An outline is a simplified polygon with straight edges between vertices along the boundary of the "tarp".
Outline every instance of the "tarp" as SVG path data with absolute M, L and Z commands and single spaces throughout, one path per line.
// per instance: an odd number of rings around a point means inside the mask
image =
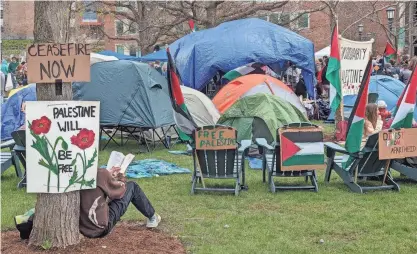
M 94 53 L 90 53 L 90 65 L 100 62 L 107 61 L 111 61 L 118 60 L 118 58 L 114 56 L 103 55 L 101 54 Z
M 235 79 L 223 87 L 216 95 L 213 99 L 213 102 L 218 110 L 222 113 L 228 109 L 238 100 L 243 97 L 244 97 L 259 93 L 263 93 L 272 94 L 281 98 L 290 103 L 296 107 L 304 114 L 306 114 L 306 110 L 300 100 L 288 86 L 281 81 L 277 79 L 267 75 L 257 74 L 249 74 Z
M 294 122 L 309 122 L 306 116 L 302 113 L 294 106 L 288 102 L 276 96 L 261 93 L 245 97 L 239 100 L 222 115 L 218 122 L 218 123 L 236 128 L 238 132 L 238 140 L 261 138 L 266 138 L 269 143 L 276 139 L 276 130 L 284 125 Z
M 159 51 L 151 53 L 142 57 L 138 58 L 138 60 L 143 61 L 158 61 L 167 62 L 168 60 L 166 50 L 159 50 Z
M 312 42 L 298 34 L 287 29 L 269 22 L 255 18 L 249 18 L 247 19 L 237 20 L 223 23 L 216 27 L 192 33 L 185 36 L 176 41 L 169 46 L 176 65 L 183 82 L 187 86 L 198 90 L 202 90 L 210 80 L 215 76 L 218 71 L 225 73 L 236 68 L 252 62 L 256 62 L 266 64 L 275 70 L 274 66 L 284 66 L 289 60 L 302 70 L 302 74 L 304 78 L 309 96 L 314 97 L 315 72 L 314 51 L 314 46 Z
M 168 92 L 167 80 L 158 72 L 147 64 L 125 60 L 120 61 L 100 62 L 91 66 L 91 81 L 87 82 L 73 83 L 73 94 L 74 100 L 93 101 L 100 101 L 100 124 L 104 126 L 125 126 L 149 128 L 157 128 L 174 124 L 172 109 Z
M 330 52 L 331 48 L 332 47 L 328 46 L 318 51 L 314 54 L 316 59 L 321 58 L 325 56 L 330 56 Z
M 185 86 L 181 86 L 181 90 L 183 94 L 185 103 L 192 117 L 195 122 L 199 127 L 207 125 L 213 125 L 217 122 L 220 117 L 220 115 L 218 111 L 211 100 L 207 96 L 200 92 L 194 89 Z
M 135 56 L 130 56 L 122 54 L 109 50 L 105 50 L 98 53 L 99 54 L 107 56 L 111 56 L 115 57 L 120 60 L 135 60 L 138 58 Z
M 31 84 L 26 87 L 18 91 L 5 102 L 1 106 L 1 140 L 7 140 L 12 138 L 11 135 L 12 132 L 17 130 L 24 124 L 25 118 L 25 113 L 21 111 L 22 103 L 28 101 L 36 101 L 36 84 Z
M 387 110 L 392 111 L 396 105 L 398 99 L 402 92 L 405 87 L 404 83 L 396 79 L 389 76 L 383 75 L 374 75 L 376 76 L 371 76 L 369 88 L 369 93 L 378 93 L 378 100 L 384 100 L 387 104 Z M 344 109 L 344 113 L 345 119 L 349 117 L 357 96 L 358 95 L 347 95 L 343 97 Z M 331 112 L 330 117 L 329 115 L 329 120 L 334 120 L 334 112 Z M 414 117 L 417 121 L 417 110 L 414 113 Z

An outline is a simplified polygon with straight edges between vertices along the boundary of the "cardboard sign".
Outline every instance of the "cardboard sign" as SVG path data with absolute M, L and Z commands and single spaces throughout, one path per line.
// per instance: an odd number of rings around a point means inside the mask
M 74 101 L 28 101 L 26 104 L 26 152 L 27 174 L 27 193 L 60 193 L 84 189 L 91 189 L 96 187 L 97 168 L 98 164 L 99 136 L 99 124 L 100 102 Z
M 27 53 L 28 77 L 28 83 L 55 83 L 56 80 L 62 80 L 62 82 L 84 81 L 86 82 L 90 81 L 90 49 L 89 44 L 68 43 L 62 44 L 54 43 L 34 44 L 28 47 Z
M 321 128 L 288 128 L 279 130 L 280 148 L 280 159 L 281 171 L 289 171 L 312 170 L 325 169 L 324 158 L 324 153 L 323 134 Z
M 354 95 L 358 94 L 359 88 L 369 59 L 372 52 L 372 46 L 373 40 L 369 41 L 352 41 L 341 37 L 340 42 L 341 72 L 342 92 L 343 96 L 348 95 Z
M 217 128 L 199 130 L 196 134 L 196 150 L 217 150 L 236 149 L 237 145 L 236 138 L 236 130 L 232 128 L 222 127 L 215 127 Z
M 392 130 L 384 130 L 379 133 L 379 159 L 397 159 L 409 157 L 413 157 L 417 156 L 417 128 L 406 128 L 408 129 Z

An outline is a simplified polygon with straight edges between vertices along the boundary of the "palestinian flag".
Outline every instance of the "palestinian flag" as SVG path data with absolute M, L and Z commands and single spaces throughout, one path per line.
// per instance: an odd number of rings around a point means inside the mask
M 387 41 L 386 47 L 384 53 L 384 63 L 389 63 L 390 60 L 395 57 L 396 53 L 396 49 L 388 42 Z
M 401 128 L 410 128 L 412 127 L 414 111 L 416 102 L 417 82 L 417 73 L 415 69 L 414 69 L 411 77 L 409 83 L 405 88 L 403 93 L 399 100 L 400 104 L 397 102 L 398 107 L 397 107 L 395 115 L 392 123 L 390 128 L 394 129 Z
M 303 170 L 316 169 L 322 169 L 324 164 L 324 153 L 323 136 L 322 131 L 319 131 L 312 129 L 292 131 L 289 128 L 289 131 L 280 132 L 281 162 L 281 171 Z
M 365 123 L 365 114 L 368 97 L 368 91 L 370 79 L 372 71 L 372 60 L 369 60 L 361 84 L 360 89 L 351 114 L 349 119 L 348 124 L 347 136 L 345 146 L 346 150 L 350 153 L 356 153 L 360 151 L 363 134 L 364 127 Z M 345 166 L 350 164 L 353 159 L 349 158 Z
M 327 80 L 330 82 L 330 105 L 331 109 L 335 112 L 339 106 L 342 100 L 342 91 L 340 73 L 340 67 L 341 69 L 340 61 L 341 63 L 340 53 L 338 33 L 338 29 L 337 25 L 333 29 L 331 44 L 331 50 L 330 57 L 328 63 L 326 75 Z
M 194 20 L 190 19 L 189 21 L 188 19 L 188 23 L 190 28 L 192 32 L 196 32 L 197 30 L 196 26 L 195 25 Z
M 167 48 L 168 63 L 167 64 L 167 75 L 169 91 L 172 104 L 174 111 L 174 117 L 177 127 L 179 130 L 180 138 L 185 141 L 191 140 L 193 131 L 197 126 L 194 121 L 190 114 L 184 101 L 184 98 L 180 87 L 181 83 L 180 77 L 175 66 L 170 53 L 169 48 Z
M 271 69 L 266 65 L 259 63 L 257 63 L 253 62 L 237 68 L 230 71 L 223 75 L 221 84 L 226 84 L 242 76 L 248 75 L 251 74 L 265 74 L 276 78 L 278 75 Z

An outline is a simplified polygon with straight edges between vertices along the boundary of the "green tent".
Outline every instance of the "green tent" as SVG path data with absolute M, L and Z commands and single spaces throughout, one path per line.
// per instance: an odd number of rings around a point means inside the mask
M 264 94 L 260 93 L 242 98 L 237 101 L 222 115 L 218 122 L 220 124 L 233 127 L 238 130 L 238 141 L 245 139 L 265 138 L 270 143 L 275 140 L 276 130 L 284 125 L 295 122 L 309 122 L 308 118 L 290 103 L 274 95 Z

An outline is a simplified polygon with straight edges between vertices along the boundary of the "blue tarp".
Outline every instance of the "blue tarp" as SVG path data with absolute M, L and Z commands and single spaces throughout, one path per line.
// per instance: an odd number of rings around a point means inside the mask
M 389 111 L 393 110 L 402 92 L 405 87 L 404 83 L 396 79 L 389 76 L 383 75 L 374 75 L 376 76 L 371 76 L 369 90 L 370 93 L 378 93 L 378 100 L 384 100 L 387 104 L 387 108 Z M 343 97 L 344 107 L 344 113 L 345 119 L 349 117 L 357 97 L 357 95 L 348 95 Z M 329 117 L 329 121 L 334 119 L 334 112 L 332 112 Z M 417 121 L 417 110 L 414 113 L 414 117 Z
M 166 50 L 160 50 L 156 52 L 154 52 L 152 53 L 142 57 L 138 58 L 140 61 L 158 61 L 167 62 L 168 60 Z
M 156 176 L 164 175 L 179 174 L 187 174 L 192 172 L 188 169 L 179 167 L 177 165 L 162 160 L 150 159 L 146 159 L 144 160 L 136 161 L 131 163 L 126 171 L 126 176 L 130 178 L 148 178 Z
M 133 56 L 124 55 L 110 50 L 104 50 L 106 51 L 102 51 L 97 54 L 99 54 L 109 56 L 113 56 L 119 59 L 120 60 L 137 60 L 137 57 Z
M 36 84 L 31 84 L 26 88 L 20 90 L 10 97 L 6 102 L 1 105 L 1 140 L 7 140 L 12 138 L 11 135 L 12 132 L 17 130 L 24 124 L 25 118 L 25 113 L 21 111 L 21 107 L 23 102 L 28 101 L 36 101 Z
M 287 29 L 269 22 L 255 18 L 249 18 L 223 23 L 214 28 L 200 31 L 189 34 L 172 43 L 169 47 L 177 68 L 184 84 L 189 87 L 199 90 L 204 88 L 211 78 L 215 76 L 218 71 L 226 72 L 249 63 L 254 62 L 262 63 L 269 66 L 273 69 L 277 66 L 284 66 L 289 60 L 302 70 L 309 96 L 314 97 L 315 72 L 314 53 L 314 46 L 312 42 L 298 34 Z

